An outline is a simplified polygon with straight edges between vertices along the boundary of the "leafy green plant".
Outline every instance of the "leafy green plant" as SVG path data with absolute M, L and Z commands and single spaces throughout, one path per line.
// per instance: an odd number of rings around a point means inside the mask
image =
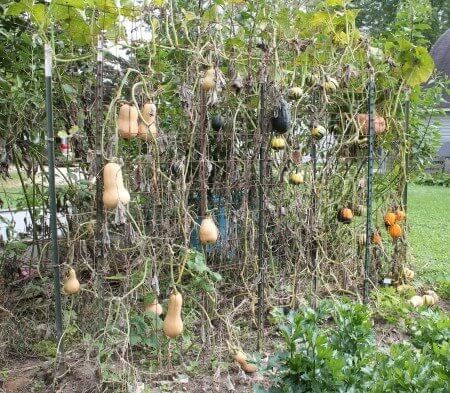
M 386 287 L 372 292 L 371 296 L 373 301 L 374 316 L 384 320 L 392 324 L 396 323 L 407 316 L 410 310 L 406 299 L 402 297 L 391 287 Z
M 415 179 L 415 183 L 417 184 L 424 185 L 439 186 L 450 187 L 450 175 L 443 172 L 437 172 L 435 173 L 425 173 L 421 174 Z
M 162 327 L 162 321 L 154 312 L 146 312 L 142 314 L 133 313 L 130 317 L 130 344 L 137 347 L 153 349 L 158 349 L 160 346 L 160 341 L 158 338 L 158 331 L 161 331 Z
M 409 325 L 409 329 L 412 335 L 411 340 L 412 344 L 418 348 L 423 348 L 428 345 L 432 346 L 436 344 L 441 344 L 450 340 L 450 318 L 448 314 L 438 311 L 429 309 L 424 311 L 416 318 L 412 319 Z

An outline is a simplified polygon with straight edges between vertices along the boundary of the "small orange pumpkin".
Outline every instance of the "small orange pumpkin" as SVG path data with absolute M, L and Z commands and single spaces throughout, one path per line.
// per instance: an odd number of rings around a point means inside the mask
M 391 226 L 395 224 L 396 220 L 396 214 L 392 212 L 387 212 L 384 217 L 384 221 L 386 225 Z
M 342 208 L 339 212 L 338 218 L 340 219 L 338 220 L 344 223 L 348 223 L 352 221 L 353 217 L 353 213 L 351 209 L 349 208 Z
M 394 224 L 389 227 L 389 232 L 392 238 L 394 239 L 398 238 L 402 236 L 402 229 L 400 225 L 398 224 Z
M 399 209 L 397 209 L 395 215 L 396 213 L 396 219 L 397 223 L 398 221 L 402 221 L 406 218 L 406 214 L 403 210 Z
M 383 244 L 382 243 L 382 237 L 381 235 L 378 231 L 373 233 L 371 238 L 372 244 L 379 245 Z

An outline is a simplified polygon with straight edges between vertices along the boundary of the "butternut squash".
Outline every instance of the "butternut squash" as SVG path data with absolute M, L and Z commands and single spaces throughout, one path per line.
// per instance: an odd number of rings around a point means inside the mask
M 141 110 L 141 113 L 143 118 L 148 125 L 143 122 L 140 122 L 138 128 L 138 138 L 142 139 L 147 141 L 152 139 L 149 134 L 149 130 L 154 137 L 158 136 L 157 135 L 156 122 L 156 105 L 152 103 L 145 103 Z
M 247 373 L 253 373 L 257 371 L 257 367 L 255 364 L 247 362 L 247 357 L 245 353 L 241 351 L 237 351 L 234 356 L 235 361 L 240 365 L 241 369 Z
M 119 164 L 111 162 L 105 165 L 103 172 L 104 181 L 103 202 L 105 208 L 109 209 L 113 209 L 118 206 L 119 202 L 124 205 L 128 204 L 130 200 L 130 195 L 123 185 L 123 181 L 121 168 Z
M 216 242 L 218 238 L 219 234 L 219 233 L 218 229 L 213 220 L 211 217 L 207 217 L 202 220 L 199 231 L 199 237 L 201 244 L 205 245 L 208 244 L 212 244 Z
M 175 292 L 170 295 L 168 305 L 168 311 L 163 323 L 163 330 L 166 336 L 170 338 L 174 338 L 181 334 L 183 330 L 183 322 L 181 318 L 182 300 L 182 296 L 180 292 Z
M 129 139 L 138 135 L 138 113 L 137 109 L 134 105 L 124 104 L 120 107 L 118 121 L 118 130 L 121 137 L 125 139 Z
M 152 312 L 158 315 L 161 315 L 163 312 L 162 306 L 159 303 L 157 299 L 156 299 L 151 303 L 147 304 L 145 307 L 145 311 L 148 312 Z
M 68 272 L 68 276 L 65 282 L 63 287 L 64 293 L 70 295 L 78 293 L 80 289 L 80 284 L 76 276 L 76 271 L 72 268 L 70 268 Z

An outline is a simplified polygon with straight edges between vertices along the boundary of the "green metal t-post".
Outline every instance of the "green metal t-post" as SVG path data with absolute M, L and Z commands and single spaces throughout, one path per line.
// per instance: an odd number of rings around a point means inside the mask
M 51 246 L 51 255 L 54 277 L 54 291 L 55 307 L 56 327 L 59 352 L 58 355 L 62 356 L 64 352 L 62 338 L 63 327 L 62 322 L 61 295 L 60 286 L 61 288 L 60 276 L 59 255 L 58 246 L 56 194 L 55 185 L 55 164 L 54 141 L 52 102 L 52 50 L 51 45 L 47 43 L 45 46 L 45 75 L 46 97 L 47 136 L 48 173 L 48 179 L 49 185 L 48 190 L 49 196 L 50 218 Z
M 365 254 L 364 277 L 364 286 L 363 297 L 364 303 L 368 303 L 371 260 L 371 247 L 372 225 L 372 214 L 373 192 L 373 181 L 374 145 L 375 123 L 375 86 L 374 75 L 371 74 L 368 86 L 368 140 L 367 189 L 367 205 L 366 228 L 366 241 Z

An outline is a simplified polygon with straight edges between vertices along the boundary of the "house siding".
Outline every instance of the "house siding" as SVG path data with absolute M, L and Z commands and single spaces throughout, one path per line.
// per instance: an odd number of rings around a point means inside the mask
M 447 111 L 446 115 L 439 117 L 439 121 L 441 124 L 440 128 L 441 132 L 441 143 L 450 142 L 450 113 L 448 112 Z

